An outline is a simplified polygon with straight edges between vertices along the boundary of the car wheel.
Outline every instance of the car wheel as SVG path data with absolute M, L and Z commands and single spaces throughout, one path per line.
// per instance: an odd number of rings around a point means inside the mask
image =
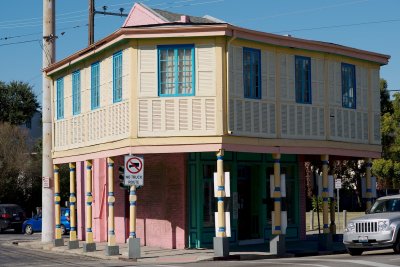
M 357 256 L 362 254 L 363 253 L 363 249 L 357 248 L 347 248 L 348 253 L 352 256 Z
M 61 224 L 60 228 L 61 230 L 61 235 L 65 235 L 66 234 L 66 230 L 64 225 Z
M 33 229 L 32 225 L 26 225 L 25 229 L 24 230 L 25 234 L 30 235 L 34 234 L 33 233 Z
M 400 254 L 400 238 L 398 237 L 396 241 L 393 245 L 393 249 L 396 254 Z

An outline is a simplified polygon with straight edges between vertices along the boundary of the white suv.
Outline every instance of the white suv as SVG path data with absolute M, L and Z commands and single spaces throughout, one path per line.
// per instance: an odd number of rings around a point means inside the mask
M 392 248 L 396 253 L 400 253 L 400 241 L 399 237 L 400 219 L 400 195 L 382 197 L 376 200 L 370 211 L 366 211 L 366 215 L 349 221 L 345 230 L 343 237 L 343 242 L 347 250 L 350 255 L 361 255 L 363 251 L 367 250 L 387 248 Z

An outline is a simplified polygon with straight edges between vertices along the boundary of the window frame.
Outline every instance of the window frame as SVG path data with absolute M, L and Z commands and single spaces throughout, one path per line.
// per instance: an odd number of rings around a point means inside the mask
M 356 97 L 356 69 L 355 65 L 347 63 L 341 63 L 341 75 L 342 95 L 342 106 L 343 108 L 356 109 L 357 98 Z M 345 77 L 345 68 L 351 68 L 352 70 L 352 76 L 353 87 L 352 91 L 353 97 L 353 101 L 351 102 L 347 99 L 346 101 L 345 99 L 345 93 L 350 93 L 350 88 L 345 88 L 347 83 L 348 82 L 346 82 L 348 78 Z
M 296 55 L 295 58 L 295 97 L 296 103 L 303 104 L 312 104 L 312 90 L 311 71 L 311 66 L 312 62 L 311 61 L 311 57 L 299 56 Z M 303 80 L 304 76 L 305 78 L 304 72 L 307 70 L 303 69 L 301 71 L 302 84 L 301 88 L 297 88 L 298 82 L 298 76 L 297 65 L 297 61 L 299 60 L 304 60 L 308 61 L 308 69 L 307 67 L 308 75 L 307 74 L 308 81 L 306 85 L 304 81 Z M 307 102 L 305 99 L 305 94 L 306 90 L 308 91 L 309 99 Z M 298 98 L 298 90 L 301 90 L 301 99 Z M 305 85 L 306 88 L 303 88 L 303 85 Z
M 81 112 L 81 79 L 80 70 L 79 70 L 72 72 L 72 109 L 73 115 L 79 115 Z
M 64 119 L 64 77 L 63 77 L 56 79 L 56 116 L 57 120 Z
M 243 92 L 244 98 L 253 99 L 262 99 L 262 95 L 261 72 L 261 50 L 259 49 L 251 48 L 247 47 L 243 47 L 243 51 L 242 55 L 243 59 L 242 58 L 243 76 Z M 257 72 L 258 76 L 258 87 L 257 89 L 253 88 L 255 81 L 250 81 L 249 95 L 246 95 L 246 86 L 245 79 L 246 81 L 245 64 L 245 59 L 244 54 L 247 52 L 254 53 L 258 53 L 254 56 L 257 56 L 258 60 L 258 68 Z M 253 57 L 254 55 L 251 56 L 251 61 L 250 65 L 252 65 Z M 250 71 L 250 79 L 252 79 L 252 74 Z M 257 90 L 258 92 L 258 97 L 257 94 Z
M 123 84 L 122 86 L 123 78 L 123 65 L 122 50 L 113 54 L 113 63 L 112 67 L 113 73 L 113 103 L 117 103 L 122 101 L 123 97 L 122 96 Z M 118 66 L 118 70 L 117 72 L 117 68 Z M 118 86 L 120 83 L 120 87 Z
M 94 110 L 100 107 L 100 62 L 98 61 L 91 64 L 91 110 Z M 96 73 L 93 72 L 97 71 L 96 72 Z M 96 75 L 96 76 L 94 75 L 95 73 Z M 93 79 L 96 78 L 96 80 Z
M 194 44 L 180 44 L 176 45 L 157 45 L 157 65 L 158 71 L 157 69 L 158 85 L 158 97 L 172 97 L 195 96 L 195 77 L 196 79 L 195 70 L 195 48 Z M 188 48 L 191 52 L 191 70 L 192 76 L 191 74 L 192 79 L 191 84 L 192 88 L 191 93 L 179 93 L 179 72 L 178 67 L 179 63 L 178 58 L 178 49 Z M 174 59 L 173 57 L 174 65 L 174 88 L 172 94 L 168 94 L 162 93 L 161 60 L 161 51 L 170 49 L 174 51 Z

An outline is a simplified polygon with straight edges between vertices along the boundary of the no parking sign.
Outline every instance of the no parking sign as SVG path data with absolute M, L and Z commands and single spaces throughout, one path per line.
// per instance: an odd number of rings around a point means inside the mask
M 125 156 L 124 185 L 129 186 L 135 185 L 136 186 L 143 186 L 144 182 L 144 161 L 143 156 L 126 155 L 128 156 Z

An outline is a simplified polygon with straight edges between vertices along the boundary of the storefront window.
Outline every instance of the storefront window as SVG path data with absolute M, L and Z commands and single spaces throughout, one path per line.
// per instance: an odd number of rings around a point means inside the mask
M 214 217 L 215 208 L 216 204 L 214 194 L 214 187 L 213 180 L 214 172 L 216 172 L 216 166 L 214 165 L 208 164 L 210 165 L 203 165 L 203 194 L 204 198 L 203 207 L 203 226 L 206 227 L 214 227 L 215 215 Z

